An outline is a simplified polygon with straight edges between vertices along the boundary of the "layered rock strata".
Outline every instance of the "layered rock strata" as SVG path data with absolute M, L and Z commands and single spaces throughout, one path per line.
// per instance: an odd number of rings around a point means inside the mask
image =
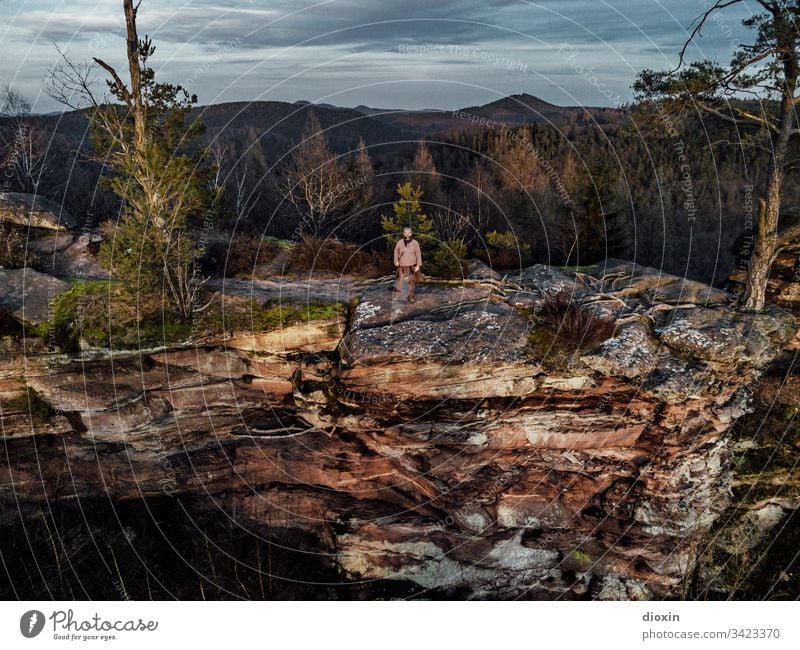
M 316 534 L 322 551 L 349 581 L 402 580 L 417 584 L 420 595 L 442 590 L 484 598 L 576 598 L 633 599 L 679 597 L 696 559 L 697 543 L 731 502 L 731 425 L 749 409 L 749 392 L 761 371 L 796 332 L 794 319 L 778 309 L 758 316 L 734 311 L 730 294 L 630 264 L 618 263 L 576 274 L 537 265 L 505 280 L 485 271 L 463 282 L 422 284 L 412 305 L 389 292 L 390 281 L 305 288 L 316 297 L 348 301 L 348 317 L 295 324 L 273 332 L 236 332 L 171 348 L 125 352 L 89 350 L 78 356 L 8 351 L 0 364 L 3 449 L 0 496 L 25 502 L 103 495 L 115 500 L 186 494 L 210 494 L 218 508 L 237 509 L 237 521 Z M 530 343 L 541 327 L 536 316 L 549 294 L 566 291 L 585 310 L 616 323 L 611 338 L 590 345 L 564 344 L 558 330 L 548 333 L 549 347 Z M 248 287 L 250 295 L 287 297 L 278 285 Z M 293 287 L 292 300 L 303 297 L 303 287 Z

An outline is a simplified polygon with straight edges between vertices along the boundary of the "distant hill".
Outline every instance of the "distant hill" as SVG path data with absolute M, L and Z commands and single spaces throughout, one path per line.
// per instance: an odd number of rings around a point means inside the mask
M 387 144 L 386 152 L 401 143 L 445 132 L 478 128 L 471 120 L 482 120 L 514 126 L 533 123 L 556 122 L 587 112 L 585 108 L 556 106 L 529 94 L 517 94 L 480 106 L 474 106 L 452 111 L 373 108 L 363 105 L 351 108 L 300 101 L 292 103 L 272 101 L 234 102 L 197 107 L 193 113 L 201 116 L 207 128 L 206 140 L 219 139 L 223 144 L 259 141 L 268 159 L 275 162 L 300 140 L 310 110 L 314 111 L 325 130 L 332 148 L 339 153 L 356 149 L 360 138 L 380 156 L 374 145 Z M 76 145 L 82 140 L 86 143 L 88 122 L 83 112 L 64 112 L 37 116 L 36 120 L 47 130 Z
M 508 124 L 515 124 L 538 123 L 556 121 L 576 114 L 586 112 L 584 107 L 563 107 L 552 104 L 532 95 L 524 94 L 518 94 L 506 97 L 485 105 L 470 107 L 463 109 L 464 113 L 480 115 L 490 119 Z
M 225 103 L 194 108 L 193 115 L 201 116 L 206 126 L 206 140 L 217 139 L 224 145 L 248 143 L 259 140 L 267 157 L 271 162 L 278 159 L 300 141 L 310 110 L 314 111 L 328 138 L 333 151 L 343 152 L 355 149 L 362 137 L 368 146 L 386 143 L 402 142 L 415 139 L 416 135 L 392 124 L 373 118 L 353 109 L 313 104 L 306 102 L 291 103 L 271 101 Z M 36 116 L 36 122 L 47 131 L 54 133 L 74 146 L 88 139 L 88 120 L 83 112 L 71 112 Z M 5 120 L 0 117 L 0 127 Z
M 298 101 L 293 103 L 274 101 L 234 102 L 197 107 L 192 113 L 201 116 L 206 126 L 205 141 L 217 141 L 233 156 L 237 157 L 257 142 L 258 155 L 268 165 L 279 162 L 301 138 L 310 111 L 314 111 L 326 133 L 331 147 L 337 154 L 355 150 L 361 138 L 365 141 L 376 164 L 413 149 L 418 139 L 433 136 L 446 137 L 457 131 L 470 131 L 481 128 L 473 119 L 516 126 L 525 124 L 562 121 L 586 112 L 584 108 L 556 106 L 531 95 L 517 94 L 480 106 L 474 106 L 452 111 L 389 109 L 360 106 L 352 108 Z M 72 150 L 88 146 L 88 121 L 83 111 L 37 115 L 35 119 L 45 130 L 55 134 L 55 141 Z M 6 119 L 0 117 L 0 128 Z
M 447 111 L 429 110 L 379 109 L 361 105 L 354 109 L 383 122 L 417 135 L 429 135 L 448 131 L 474 128 L 472 120 L 482 120 L 511 126 L 534 123 L 556 122 L 587 111 L 581 107 L 563 107 L 552 104 L 528 94 L 519 94 L 509 96 L 488 104 Z
M 362 137 L 368 146 L 406 141 L 415 138 L 413 134 L 399 127 L 373 118 L 353 109 L 311 104 L 307 102 L 288 103 L 268 101 L 228 103 L 199 107 L 195 110 L 202 118 L 207 130 L 206 138 L 218 137 L 223 141 L 244 139 L 248 141 L 258 138 L 270 159 L 281 156 L 300 140 L 310 111 L 314 112 L 326 134 L 332 149 L 337 152 L 354 151 Z

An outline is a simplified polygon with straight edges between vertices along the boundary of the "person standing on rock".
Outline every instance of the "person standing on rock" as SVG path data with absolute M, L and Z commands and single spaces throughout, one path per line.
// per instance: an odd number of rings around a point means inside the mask
M 412 228 L 406 227 L 403 232 L 403 239 L 399 240 L 396 245 L 394 251 L 394 262 L 396 269 L 396 275 L 395 292 L 402 292 L 404 279 L 408 277 L 409 290 L 408 301 L 413 303 L 415 300 L 414 294 L 415 294 L 416 275 L 419 271 L 422 263 L 421 250 L 418 241 L 413 238 Z

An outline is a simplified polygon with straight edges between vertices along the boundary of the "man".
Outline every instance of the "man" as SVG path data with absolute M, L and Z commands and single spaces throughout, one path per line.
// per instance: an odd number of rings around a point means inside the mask
M 395 291 L 401 293 L 404 279 L 408 277 L 409 290 L 408 301 L 412 303 L 416 300 L 414 298 L 416 279 L 416 274 L 420 269 L 422 261 L 421 256 L 421 250 L 418 241 L 413 238 L 412 228 L 406 227 L 403 232 L 403 239 L 397 242 L 394 251 L 394 263 L 397 271 L 396 276 Z

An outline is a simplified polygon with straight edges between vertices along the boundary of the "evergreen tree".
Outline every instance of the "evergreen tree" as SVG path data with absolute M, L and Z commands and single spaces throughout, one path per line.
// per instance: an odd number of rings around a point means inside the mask
M 433 275 L 448 277 L 461 276 L 463 261 L 467 251 L 465 243 L 462 239 L 442 241 L 437 237 L 433 221 L 421 211 L 421 201 L 424 191 L 419 187 L 414 188 L 410 182 L 396 186 L 399 200 L 393 204 L 394 217 L 381 216 L 383 230 L 391 250 L 402 237 L 402 232 L 405 227 L 410 227 L 419 242 L 425 267 Z
M 202 250 L 201 242 L 190 230 L 190 219 L 197 216 L 218 197 L 211 194 L 209 169 L 203 166 L 204 149 L 192 155 L 186 153 L 187 145 L 203 131 L 200 121 L 186 121 L 197 98 L 180 86 L 156 81 L 154 71 L 148 64 L 156 49 L 148 37 L 139 39 L 136 22 L 139 3 L 123 0 L 127 33 L 128 82 L 124 82 L 117 70 L 103 60 L 95 58 L 95 63 L 108 73 L 107 87 L 116 104 L 94 96 L 91 90 L 90 68 L 75 65 L 64 57 L 66 65 L 53 70 L 47 87 L 50 95 L 73 108 L 83 108 L 72 102 L 88 103 L 91 122 L 91 139 L 97 156 L 113 173 L 103 181 L 123 200 L 119 220 L 103 223 L 104 238 L 100 252 L 101 262 L 138 298 L 139 294 L 161 292 L 166 306 L 184 321 L 189 321 L 197 307 L 203 281 L 198 274 L 197 260 Z
M 418 185 L 415 189 L 410 182 L 397 185 L 398 202 L 393 203 L 394 216 L 390 217 L 382 215 L 381 222 L 385 236 L 392 248 L 402 237 L 403 228 L 410 227 L 418 240 L 423 251 L 433 251 L 436 247 L 435 229 L 432 220 L 422 212 L 420 201 L 423 195 L 423 191 Z

